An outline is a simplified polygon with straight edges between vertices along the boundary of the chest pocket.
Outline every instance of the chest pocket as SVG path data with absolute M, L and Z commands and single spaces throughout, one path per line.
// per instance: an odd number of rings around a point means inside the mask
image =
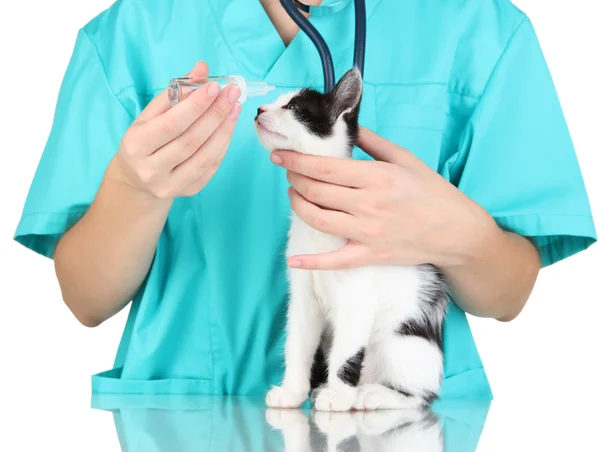
M 422 85 L 390 85 L 373 87 L 374 130 L 381 136 L 410 151 L 435 170 L 439 170 L 441 148 L 446 119 L 446 86 L 441 84 L 426 84 Z

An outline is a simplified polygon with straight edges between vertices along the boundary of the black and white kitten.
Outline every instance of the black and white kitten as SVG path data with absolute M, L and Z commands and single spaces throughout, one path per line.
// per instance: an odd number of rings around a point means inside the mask
M 285 350 L 285 376 L 281 386 L 273 388 L 267 395 L 267 405 L 271 407 L 298 407 L 307 399 L 315 369 L 315 357 L 324 353 L 327 362 L 326 383 L 312 393 L 316 410 L 332 411 L 412 408 L 430 404 L 438 395 L 443 373 L 442 328 L 447 306 L 447 287 L 441 275 L 432 265 L 410 266 L 391 266 L 381 265 L 336 271 L 289 270 L 290 293 Z M 282 95 L 274 103 L 260 107 L 254 121 L 259 139 L 267 150 L 285 149 L 307 154 L 350 159 L 358 134 L 358 116 L 362 93 L 362 79 L 358 70 L 352 69 L 345 74 L 331 92 L 325 95 L 309 88 Z M 287 256 L 329 252 L 343 247 L 348 240 L 316 231 L 293 213 L 287 250 Z

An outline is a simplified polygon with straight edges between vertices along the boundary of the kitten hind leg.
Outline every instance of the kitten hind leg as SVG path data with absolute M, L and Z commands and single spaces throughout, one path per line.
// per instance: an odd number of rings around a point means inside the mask
M 359 389 L 354 405 L 354 409 L 365 410 L 388 409 L 412 409 L 428 406 L 437 397 L 443 373 L 443 357 L 439 346 L 434 342 L 419 336 L 395 333 L 380 343 L 377 352 L 380 361 L 378 379 L 370 384 L 362 385 Z
M 357 410 L 403 409 L 418 409 L 424 405 L 423 401 L 420 397 L 416 397 L 403 391 L 400 392 L 380 384 L 368 384 L 359 386 L 353 408 Z

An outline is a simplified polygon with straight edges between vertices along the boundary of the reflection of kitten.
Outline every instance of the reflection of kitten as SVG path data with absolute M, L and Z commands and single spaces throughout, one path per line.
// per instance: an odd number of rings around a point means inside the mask
M 314 356 L 326 355 L 329 371 L 322 377 L 328 381 L 313 394 L 317 410 L 342 411 L 351 409 L 406 408 L 428 405 L 438 394 L 443 373 L 442 328 L 447 302 L 446 285 L 440 273 L 431 265 L 416 266 L 376 266 L 338 271 L 311 271 L 290 269 L 290 296 L 285 354 L 286 372 L 282 386 L 273 388 L 267 396 L 267 405 L 274 407 L 298 407 L 305 401 L 311 388 L 311 369 L 315 370 Z M 307 89 L 283 95 L 272 104 L 259 108 L 255 121 L 260 142 L 269 150 L 286 149 L 308 154 L 349 159 L 358 134 L 358 115 L 362 92 L 362 80 L 359 72 L 354 69 L 345 74 L 330 94 L 323 94 Z M 316 231 L 293 214 L 287 256 L 334 251 L 344 246 L 348 240 Z
M 271 426 L 281 431 L 283 438 L 285 452 L 322 452 L 326 451 L 363 452 L 394 452 L 399 451 L 422 452 L 443 452 L 443 438 L 441 425 L 435 414 L 428 409 L 361 411 L 343 412 L 339 413 L 313 412 L 310 419 L 300 410 L 268 409 L 266 414 L 267 420 Z

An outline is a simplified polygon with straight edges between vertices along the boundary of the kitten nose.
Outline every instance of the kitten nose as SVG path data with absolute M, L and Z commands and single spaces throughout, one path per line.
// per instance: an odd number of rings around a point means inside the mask
M 267 111 L 264 107 L 263 108 L 262 106 L 257 109 L 257 116 Z

